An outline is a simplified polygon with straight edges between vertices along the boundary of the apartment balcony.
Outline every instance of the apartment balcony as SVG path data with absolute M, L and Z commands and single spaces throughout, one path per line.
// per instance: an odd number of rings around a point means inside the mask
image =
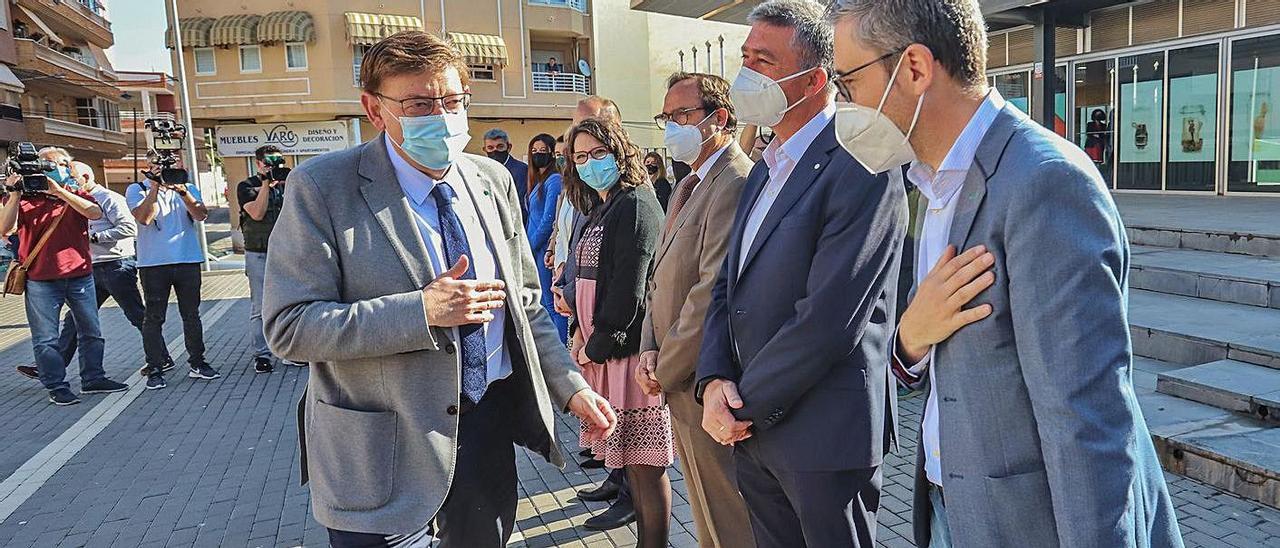
M 528 0 L 528 4 L 525 19 L 525 23 L 529 31 L 548 33 L 566 37 L 590 37 L 592 33 L 591 17 L 588 13 L 588 7 L 587 0 Z
M 17 50 L 17 68 L 41 74 L 48 83 L 57 82 L 67 86 L 90 89 L 92 94 L 119 93 L 114 87 L 116 75 L 112 70 L 100 67 L 91 58 L 71 56 L 29 39 L 15 39 Z
M 102 3 L 95 0 L 16 0 L 16 4 L 34 12 L 59 35 L 64 37 L 71 36 L 80 37 L 105 49 L 110 47 L 115 43 L 110 22 L 101 14 Z
M 83 124 L 78 121 L 72 121 L 35 115 L 28 113 L 23 117 L 29 140 L 39 145 L 52 145 L 66 147 L 75 152 L 86 152 L 107 157 L 120 158 L 129 151 L 129 143 L 124 132 Z
M 17 106 L 0 104 L 0 141 L 7 141 L 12 142 L 25 140 L 27 135 L 26 127 L 23 121 L 23 113 L 21 108 Z
M 532 83 L 534 92 L 550 92 L 571 93 L 586 95 L 590 94 L 590 83 L 588 78 L 582 75 L 573 73 L 532 72 Z

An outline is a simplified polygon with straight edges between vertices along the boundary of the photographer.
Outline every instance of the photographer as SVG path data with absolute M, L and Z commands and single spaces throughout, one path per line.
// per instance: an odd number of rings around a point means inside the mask
M 65 379 L 67 362 L 59 352 L 59 312 L 65 302 L 79 329 L 81 391 L 86 394 L 118 392 L 128 389 L 127 385 L 108 379 L 103 366 L 104 344 L 95 302 L 88 234 L 88 221 L 101 218 L 103 213 L 92 197 L 80 190 L 69 190 L 63 183 L 68 177 L 65 166 L 50 163 L 43 182 L 35 175 L 12 174 L 5 181 L 7 192 L 0 214 L 0 232 L 7 235 L 17 232 L 20 239 L 18 258 L 26 268 L 24 299 L 39 380 L 49 392 L 49 402 L 60 406 L 73 405 L 80 401 Z
M 253 333 L 254 369 L 256 373 L 270 373 L 273 369 L 273 358 L 263 332 L 261 309 L 269 237 L 283 205 L 285 178 L 290 170 L 284 166 L 284 158 L 280 149 L 273 145 L 264 145 L 255 151 L 257 173 L 237 185 L 238 202 L 240 206 L 240 225 L 245 240 L 245 272 L 249 279 L 251 300 L 250 327 Z M 302 365 L 287 360 L 282 363 L 293 365 Z
M 208 211 L 195 184 L 187 183 L 187 175 L 175 153 L 160 154 L 153 151 L 147 154 L 150 171 L 143 172 L 144 180 L 129 187 L 126 194 L 126 202 L 139 226 L 137 240 L 137 259 L 144 300 L 143 340 L 147 366 L 144 370 L 148 389 L 159 389 L 168 386 L 162 374 L 166 351 L 162 330 L 166 317 L 170 291 L 176 294 L 188 356 L 189 378 L 209 380 L 219 378 L 220 374 L 204 361 L 205 349 L 199 307 L 201 300 L 201 265 L 205 259 L 195 223 L 207 219 Z

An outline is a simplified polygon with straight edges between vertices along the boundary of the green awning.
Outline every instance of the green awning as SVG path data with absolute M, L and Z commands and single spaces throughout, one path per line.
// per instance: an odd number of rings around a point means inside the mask
M 447 33 L 448 38 L 463 55 L 469 65 L 492 65 L 500 67 L 506 66 L 508 59 L 507 49 L 503 40 L 500 36 L 483 34 L 474 34 L 455 32 Z
M 422 20 L 414 16 L 408 16 L 353 12 L 345 12 L 347 34 L 349 43 L 353 45 L 373 45 L 388 36 L 404 30 L 423 30 Z
M 257 32 L 261 16 L 254 14 L 237 14 L 218 18 L 210 30 L 210 46 L 227 46 L 252 45 L 258 43 Z
M 315 38 L 315 26 L 313 18 L 310 13 L 303 11 L 279 11 L 269 13 L 262 18 L 257 27 L 258 41 L 263 43 L 274 42 L 313 42 Z
M 210 46 L 210 31 L 217 19 L 204 17 L 185 18 L 178 21 L 181 32 L 182 44 L 184 48 L 201 48 Z M 166 33 L 166 47 L 172 49 L 176 47 L 173 28 L 169 28 Z

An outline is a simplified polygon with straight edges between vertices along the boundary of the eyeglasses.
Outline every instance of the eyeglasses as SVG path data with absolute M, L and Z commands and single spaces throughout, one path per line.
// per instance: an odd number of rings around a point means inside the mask
M 603 146 L 601 146 L 585 152 L 575 152 L 572 157 L 574 164 L 581 165 L 588 163 L 589 159 L 602 160 L 612 155 L 612 152 Z
M 844 72 L 836 72 L 834 79 L 837 87 L 840 98 L 848 102 L 853 102 L 853 93 L 845 81 L 848 77 L 868 67 L 886 60 L 903 52 L 906 48 L 900 48 L 890 52 L 864 64 Z
M 455 114 L 463 112 L 471 105 L 471 93 L 465 93 L 453 94 L 440 97 L 411 97 L 403 99 L 397 99 L 386 96 L 379 93 L 375 93 L 378 97 L 398 103 L 403 116 L 414 117 L 431 115 L 436 113 L 437 105 L 441 112 Z
M 673 113 L 669 114 L 664 112 L 652 117 L 659 129 L 664 129 L 669 121 L 674 121 L 680 125 L 687 125 L 688 121 L 688 114 L 697 111 L 704 111 L 707 107 L 704 105 L 699 105 L 701 106 L 678 109 Z

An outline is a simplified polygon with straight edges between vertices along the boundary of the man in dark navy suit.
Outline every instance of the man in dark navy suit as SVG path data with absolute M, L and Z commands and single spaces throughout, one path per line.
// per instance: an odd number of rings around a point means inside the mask
M 776 135 L 751 173 L 736 213 L 727 259 L 715 287 L 706 320 L 698 372 L 698 394 L 704 404 L 703 428 L 719 442 L 734 445 L 739 487 L 748 506 L 757 543 L 762 547 L 874 547 L 883 455 L 893 446 L 896 403 L 887 364 L 893 335 L 899 262 L 907 215 L 900 169 L 875 176 L 840 148 L 835 135 L 832 74 L 832 28 L 823 20 L 823 7 L 813 0 L 772 0 L 757 7 L 749 17 L 753 27 L 742 49 L 744 67 L 731 91 L 736 109 L 747 123 L 771 127 Z

